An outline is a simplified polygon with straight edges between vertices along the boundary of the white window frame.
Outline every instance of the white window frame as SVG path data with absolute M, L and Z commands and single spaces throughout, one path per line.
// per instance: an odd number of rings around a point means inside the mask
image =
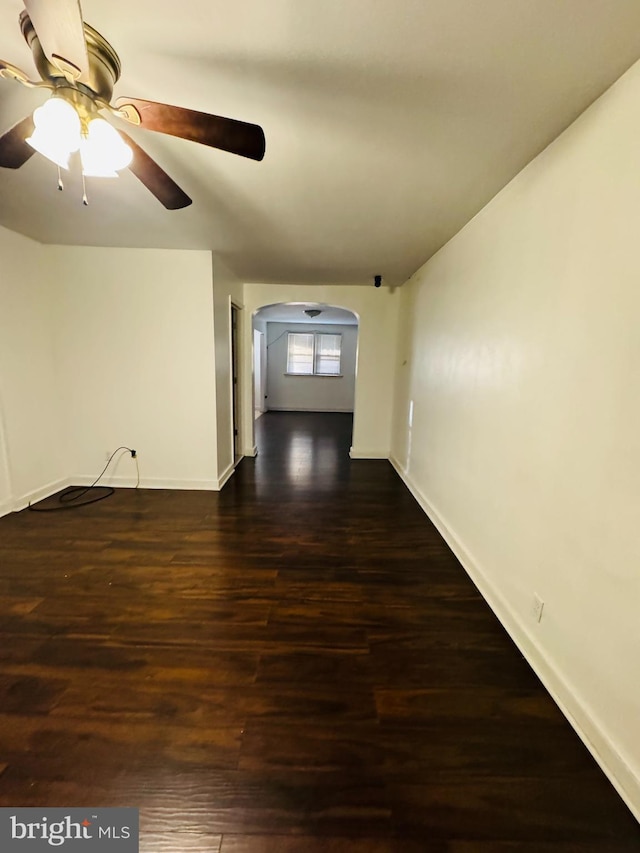
M 342 333 L 316 332 L 287 332 L 287 356 L 286 371 L 285 375 L 289 376 L 304 377 L 313 377 L 338 378 L 342 377 Z M 338 369 L 338 373 L 326 373 L 318 372 L 317 368 L 319 339 L 326 336 L 330 336 L 333 338 L 338 338 L 339 344 Z M 312 337 L 311 370 L 307 372 L 293 371 L 291 361 L 291 347 L 292 339 L 298 336 Z

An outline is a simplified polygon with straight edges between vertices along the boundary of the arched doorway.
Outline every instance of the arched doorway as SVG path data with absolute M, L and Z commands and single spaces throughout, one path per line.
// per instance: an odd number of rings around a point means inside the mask
M 254 415 L 256 419 L 268 411 L 353 413 L 354 409 L 357 365 L 359 318 L 352 310 L 323 303 L 290 302 L 265 305 L 255 311 L 252 319 L 253 333 L 253 395 Z

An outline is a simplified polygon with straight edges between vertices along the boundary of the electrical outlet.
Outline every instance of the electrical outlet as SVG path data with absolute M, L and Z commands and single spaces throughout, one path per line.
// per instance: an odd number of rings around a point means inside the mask
M 535 620 L 539 623 L 542 618 L 544 606 L 544 601 L 536 594 L 534 594 L 532 609 L 532 613 Z

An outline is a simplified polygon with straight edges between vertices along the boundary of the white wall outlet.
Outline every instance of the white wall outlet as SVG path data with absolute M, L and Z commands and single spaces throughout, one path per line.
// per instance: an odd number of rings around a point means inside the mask
M 542 618 L 544 606 L 544 601 L 536 594 L 534 594 L 532 609 L 532 613 L 536 622 L 540 622 Z

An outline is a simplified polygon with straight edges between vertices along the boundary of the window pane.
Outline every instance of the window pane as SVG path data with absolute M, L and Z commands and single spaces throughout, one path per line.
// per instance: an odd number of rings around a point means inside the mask
M 316 339 L 315 373 L 319 374 L 328 375 L 339 375 L 341 371 L 340 369 L 341 351 L 341 335 L 337 334 L 317 334 Z
M 313 373 L 313 350 L 314 338 L 313 334 L 299 334 L 289 333 L 288 338 L 288 348 L 287 371 L 288 373 L 308 375 Z

